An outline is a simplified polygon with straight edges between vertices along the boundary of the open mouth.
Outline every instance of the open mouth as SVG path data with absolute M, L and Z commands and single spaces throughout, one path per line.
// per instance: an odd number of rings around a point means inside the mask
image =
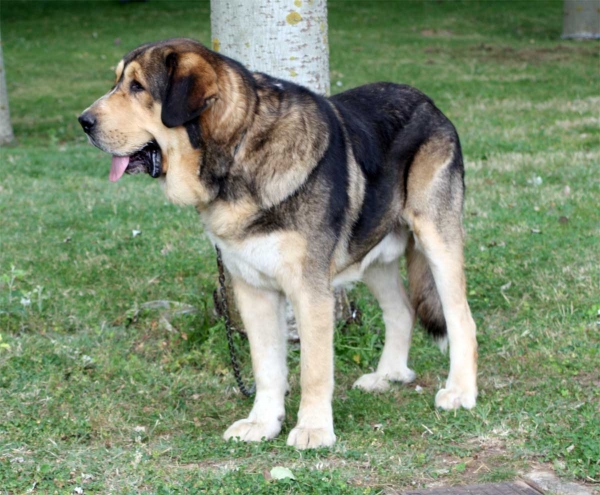
M 146 144 L 143 148 L 129 156 L 112 156 L 111 167 L 109 178 L 110 181 L 115 182 L 119 180 L 125 173 L 129 174 L 148 173 L 151 177 L 156 178 L 160 176 L 162 172 L 162 157 L 160 148 L 154 140 Z

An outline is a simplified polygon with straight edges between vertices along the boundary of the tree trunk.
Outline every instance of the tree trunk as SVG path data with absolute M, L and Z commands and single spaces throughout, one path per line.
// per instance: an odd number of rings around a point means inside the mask
M 563 19 L 563 31 L 562 38 L 589 39 L 600 39 L 600 5 L 597 0 L 564 0 Z
M 327 29 L 327 9 L 326 0 L 212 0 L 211 5 L 211 24 L 213 49 L 245 64 L 250 70 L 264 73 L 303 85 L 320 94 L 329 94 L 329 63 Z
M 2 49 L 1 36 L 0 39 L 0 145 L 5 145 L 11 143 L 14 139 L 12 127 L 10 119 L 7 88 L 6 84 Z

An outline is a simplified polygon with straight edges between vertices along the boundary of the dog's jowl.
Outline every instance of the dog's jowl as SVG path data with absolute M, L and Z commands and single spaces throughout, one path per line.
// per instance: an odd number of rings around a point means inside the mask
M 354 386 L 369 391 L 386 391 L 391 381 L 410 382 L 416 375 L 407 365 L 412 330 L 416 316 L 436 339 L 450 344 L 450 372 L 444 387 L 436 394 L 435 404 L 443 409 L 472 408 L 476 403 L 477 332 L 466 297 L 464 269 L 462 216 L 464 189 L 462 153 L 455 128 L 427 96 L 409 86 L 386 83 L 368 84 L 325 99 L 298 85 L 245 69 L 242 65 L 191 40 L 175 39 L 144 45 L 126 55 L 117 67 L 115 87 L 81 114 L 80 123 L 94 145 L 113 156 L 109 177 L 116 182 L 126 173 L 147 173 L 159 180 L 167 197 L 175 203 L 195 206 L 211 242 L 220 247 L 225 264 L 232 277 L 236 300 L 249 337 L 257 391 L 249 416 L 232 424 L 223 436 L 248 441 L 271 439 L 280 433 L 284 416 L 284 399 L 287 389 L 285 298 L 289 298 L 298 321 L 301 340 L 301 399 L 296 426 L 289 432 L 288 444 L 301 448 L 329 446 L 335 442 L 332 411 L 334 306 L 333 287 L 362 278 L 382 308 L 385 324 L 385 345 L 377 370 L 359 378 Z M 397 262 L 405 254 L 407 258 L 409 291 L 405 290 Z

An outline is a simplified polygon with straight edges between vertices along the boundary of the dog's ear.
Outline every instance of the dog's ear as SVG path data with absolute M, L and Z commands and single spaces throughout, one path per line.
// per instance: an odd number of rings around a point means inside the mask
M 172 52 L 168 54 L 165 61 L 167 69 L 167 81 L 162 101 L 161 119 L 164 125 L 170 128 L 180 126 L 198 117 L 207 106 L 211 99 L 215 98 L 218 92 L 217 75 L 212 66 L 202 57 L 198 54 L 193 52 L 179 53 Z

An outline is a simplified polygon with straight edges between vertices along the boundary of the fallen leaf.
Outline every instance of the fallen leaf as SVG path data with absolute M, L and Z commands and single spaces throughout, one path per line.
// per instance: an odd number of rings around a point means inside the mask
M 289 468 L 284 467 L 280 466 L 275 466 L 277 467 L 272 468 L 270 472 L 271 478 L 277 480 L 286 479 L 290 479 L 295 480 L 296 478 L 295 477 Z

